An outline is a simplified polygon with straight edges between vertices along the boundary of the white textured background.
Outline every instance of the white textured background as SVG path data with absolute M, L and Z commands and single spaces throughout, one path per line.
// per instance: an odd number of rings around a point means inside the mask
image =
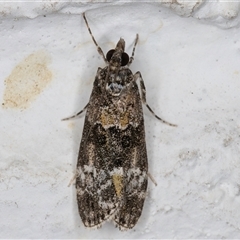
M 240 28 L 239 16 L 240 2 L 200 1 L 176 1 L 154 2 L 115 1 L 106 3 L 80 2 L 8 3 L 0 2 L 0 94 L 1 98 L 0 119 L 0 195 L 0 238 L 240 238 Z M 126 51 L 130 54 L 136 33 L 139 33 L 140 39 L 135 55 L 135 60 L 131 68 L 133 72 L 141 71 L 146 85 L 148 102 L 159 116 L 178 125 L 177 129 L 158 122 L 148 111 L 145 111 L 145 124 L 150 172 L 158 183 L 156 188 L 150 180 L 148 192 L 141 218 L 135 228 L 126 232 L 121 232 L 110 223 L 106 223 L 100 230 L 85 230 L 78 213 L 74 185 L 68 186 L 75 170 L 84 117 L 66 122 L 59 121 L 77 112 L 85 106 L 88 101 L 97 68 L 104 66 L 104 62 L 98 54 L 81 16 L 84 10 L 95 37 L 105 53 L 122 37 L 126 40 Z

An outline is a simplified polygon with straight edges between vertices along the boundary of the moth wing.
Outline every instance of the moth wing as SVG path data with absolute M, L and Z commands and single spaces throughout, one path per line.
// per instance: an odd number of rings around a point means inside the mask
M 85 226 L 90 227 L 97 227 L 101 225 L 101 223 L 108 219 L 116 210 L 118 206 L 118 203 L 111 176 L 107 169 L 98 166 L 97 162 L 102 162 L 97 155 L 96 145 L 92 142 L 94 134 L 95 126 L 90 126 L 88 138 L 82 140 L 80 149 L 79 154 L 77 170 L 77 177 L 76 181 L 77 195 L 78 207 L 80 215 Z M 85 121 L 85 126 L 89 125 L 87 117 Z
M 99 100 L 103 97 L 99 93 L 97 85 L 98 86 L 100 79 L 96 77 L 92 93 L 90 99 L 86 115 L 81 143 L 78 157 L 76 182 L 77 196 L 78 208 L 81 219 L 86 227 L 100 227 L 102 223 L 108 219 L 114 214 L 118 207 L 118 202 L 112 179 L 108 170 L 104 165 L 102 167 L 103 158 L 101 153 L 99 153 L 99 144 L 104 143 L 105 139 L 101 139 L 101 134 L 99 128 L 98 120 L 100 105 L 102 102 Z M 99 67 L 98 74 L 101 70 Z
M 115 212 L 113 220 L 121 230 L 133 228 L 141 215 L 145 199 L 148 181 L 148 174 L 147 176 L 148 169 L 147 154 L 145 138 L 144 120 L 143 116 L 142 105 L 138 87 L 135 81 L 134 81 L 129 89 L 125 98 L 125 103 L 129 107 L 122 121 L 125 122 L 127 117 L 128 127 L 121 131 L 122 136 L 119 142 L 122 144 L 122 163 L 123 173 L 121 197 L 121 202 L 116 213 Z
M 117 226 L 122 230 L 130 229 L 134 227 L 141 215 L 145 199 L 147 188 L 148 181 L 147 168 L 147 154 L 146 150 L 145 141 L 144 142 L 140 142 L 138 146 L 133 150 L 132 160 L 137 164 L 128 169 L 125 169 L 124 176 L 124 187 L 123 191 L 122 202 L 114 216 L 114 220 Z M 144 138 L 144 134 L 142 137 Z

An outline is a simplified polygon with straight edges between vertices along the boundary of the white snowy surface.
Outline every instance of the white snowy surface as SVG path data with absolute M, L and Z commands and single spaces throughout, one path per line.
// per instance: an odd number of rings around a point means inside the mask
M 240 238 L 240 60 L 239 2 L 212 2 L 192 1 L 175 1 L 136 3 L 117 1 L 105 3 L 81 2 L 7 3 L 0 3 L 0 69 L 1 73 L 0 90 L 3 105 L 0 109 L 0 122 L 1 128 L 0 147 L 0 238 L 158 238 Z M 158 184 L 157 188 L 150 180 L 143 212 L 135 228 L 122 233 L 111 223 L 104 224 L 101 229 L 93 230 L 84 228 L 78 213 L 74 184 L 67 187 L 74 174 L 83 125 L 84 117 L 66 122 L 60 120 L 81 110 L 88 101 L 95 75 L 98 67 L 104 67 L 104 62 L 98 54 L 81 16 L 84 10 L 96 40 L 105 52 L 112 49 L 121 36 L 126 42 L 126 50 L 130 55 L 136 33 L 141 37 L 135 53 L 135 59 L 131 67 L 133 72 L 141 71 L 147 90 L 147 101 L 156 113 L 169 122 L 176 123 L 178 127 L 170 127 L 156 120 L 148 111 L 144 109 L 146 136 L 150 172 Z

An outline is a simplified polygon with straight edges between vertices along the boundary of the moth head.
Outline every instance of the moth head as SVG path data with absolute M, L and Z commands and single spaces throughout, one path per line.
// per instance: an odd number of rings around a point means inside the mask
M 120 38 L 120 39 L 117 44 L 115 49 L 112 49 L 107 52 L 106 57 L 106 58 L 109 63 L 109 65 L 112 71 L 113 70 L 117 69 L 120 67 L 125 66 L 127 65 L 129 61 L 129 57 L 127 53 L 124 52 L 125 47 L 125 43 L 124 39 Z

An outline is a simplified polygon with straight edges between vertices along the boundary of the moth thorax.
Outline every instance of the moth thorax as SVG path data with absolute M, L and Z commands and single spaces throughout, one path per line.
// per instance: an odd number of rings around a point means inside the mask
M 111 76 L 110 74 L 109 82 L 106 87 L 106 90 L 113 96 L 119 96 L 121 93 L 124 87 L 124 85 L 122 79 L 118 76 L 114 74 L 112 74 Z
M 119 96 L 121 94 L 123 87 L 122 85 L 115 82 L 111 83 L 109 83 L 111 84 L 107 86 L 107 91 L 113 96 Z

